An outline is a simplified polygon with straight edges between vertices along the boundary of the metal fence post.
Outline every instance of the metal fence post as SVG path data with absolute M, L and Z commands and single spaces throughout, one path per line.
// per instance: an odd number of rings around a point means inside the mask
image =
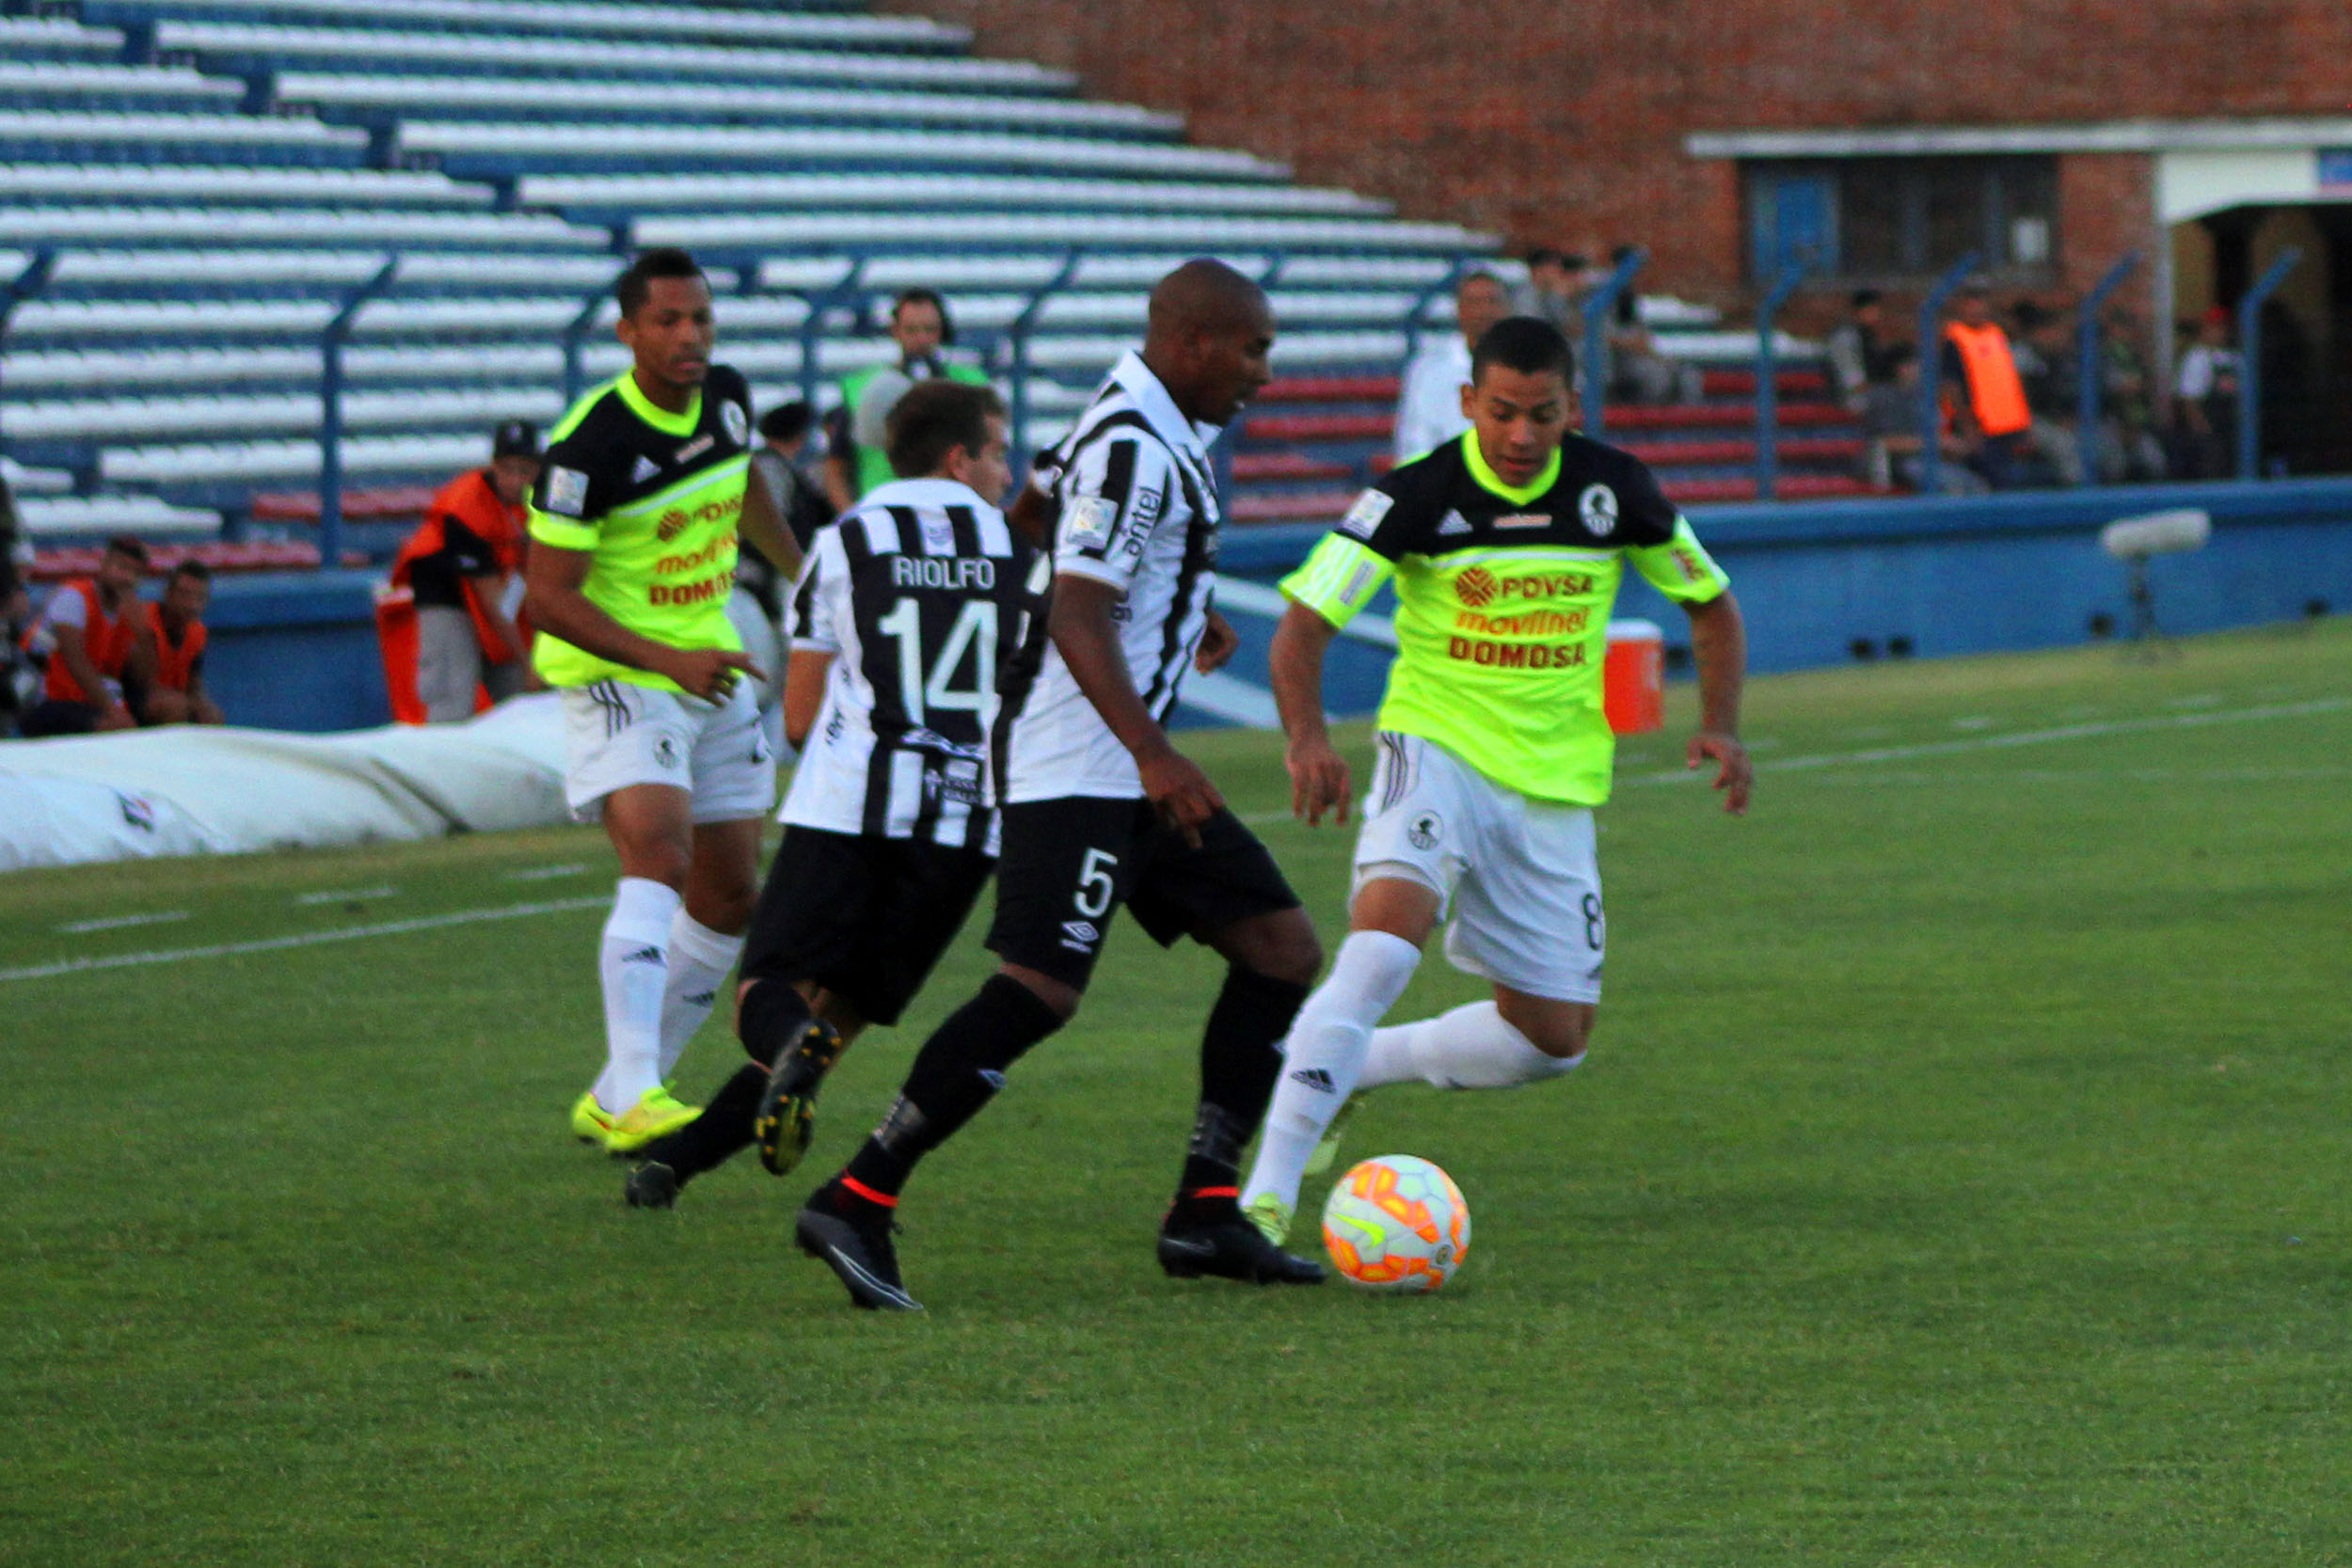
M 1425 331 L 1424 319 L 1428 307 L 1438 298 L 1456 289 L 1460 281 L 1476 264 L 1476 258 L 1458 257 L 1442 277 L 1416 293 L 1403 323 L 1406 349 L 1403 364 L 1408 365 L 1418 356 Z
M 808 309 L 800 328 L 801 363 L 800 383 L 802 397 L 815 418 L 820 413 L 819 395 L 821 383 L 818 346 L 827 314 L 837 305 L 852 304 L 869 259 L 861 253 L 852 258 L 850 269 L 839 281 L 824 289 L 799 292 Z
M 563 339 L 564 371 L 564 404 L 567 413 L 584 392 L 584 346 L 586 336 L 593 328 L 607 300 L 612 297 L 611 286 L 596 291 L 583 301 L 581 308 L 565 328 Z
M 1008 330 L 1010 348 L 1010 436 L 1015 481 L 1025 483 L 1032 452 L 1029 438 L 1032 380 L 1031 343 L 1037 321 L 1046 302 L 1072 283 L 1084 253 L 1073 246 L 1053 277 L 1032 293 Z
M 360 309 L 392 285 L 401 263 L 398 253 L 391 254 L 371 280 L 347 294 L 321 336 L 321 388 L 322 400 L 320 488 L 320 550 L 322 569 L 331 569 L 340 562 L 343 520 L 342 421 L 343 350 Z
M 2105 376 L 2101 356 L 2103 327 L 2099 315 L 2106 300 L 2141 260 L 2137 250 L 2127 253 L 2113 265 L 2082 302 L 2077 331 L 2078 388 L 2076 417 L 2083 484 L 2101 484 L 2100 461 L 2103 436 L 2101 402 Z
M 2283 252 L 2240 301 L 2237 308 L 2241 389 L 2237 438 L 2239 478 L 2244 481 L 2260 479 L 2261 308 L 2301 260 L 2301 250 L 2291 247 Z
M 1778 477 L 1776 317 L 1808 271 L 1804 262 L 1792 262 L 1786 266 L 1760 309 L 1757 325 L 1757 372 L 1756 412 L 1756 493 L 1758 500 L 1773 499 Z
M 1605 379 L 1601 370 L 1609 313 L 1648 257 L 1645 249 L 1635 248 L 1617 263 L 1606 279 L 1581 301 L 1583 338 L 1581 377 L 1584 389 L 1583 432 L 1590 439 L 1601 439 L 1605 429 Z
M 1918 317 L 1918 350 L 1920 369 L 1918 423 L 1921 443 L 1918 493 L 1931 496 L 1941 493 L 1941 446 L 1943 419 L 1941 405 L 1942 315 L 1945 305 L 1979 263 L 1979 253 L 1969 252 L 1943 275 L 1921 303 Z
M 57 259 L 56 247 L 42 247 L 34 254 L 28 262 L 0 293 L 0 350 L 4 350 L 8 328 L 18 309 L 37 296 L 44 290 L 54 274 Z M 5 434 L 0 432 L 0 453 L 6 451 Z

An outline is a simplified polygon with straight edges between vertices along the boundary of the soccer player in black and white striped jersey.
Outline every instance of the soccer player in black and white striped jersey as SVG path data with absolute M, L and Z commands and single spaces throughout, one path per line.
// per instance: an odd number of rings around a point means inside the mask
M 994 752 L 1002 761 L 1003 849 L 990 943 L 1001 969 L 924 1044 L 893 1111 L 840 1174 L 815 1192 L 797 1222 L 801 1245 L 826 1260 L 861 1307 L 912 1309 L 890 1240 L 890 1217 L 914 1164 L 972 1118 L 1003 1084 L 1007 1069 L 1074 1014 L 1117 908 L 1123 902 L 1164 946 L 1186 935 L 1224 956 L 1230 968 L 1201 1041 L 1201 1094 L 1175 1198 L 1157 1241 L 1160 1263 L 1173 1276 L 1210 1275 L 1264 1283 L 1318 1283 L 1321 1267 L 1279 1250 L 1240 1216 L 1237 1161 L 1272 1095 L 1282 1039 L 1322 962 L 1311 926 L 1272 859 L 1164 731 L 1187 669 L 1213 670 L 1232 655 L 1234 638 L 1210 605 L 1221 511 L 1204 444 L 1265 381 L 1275 324 L 1263 291 L 1221 262 L 1192 261 L 1153 289 L 1144 349 L 1122 358 L 1074 430 L 1041 467 L 1056 491 L 1055 542 L 1020 655 L 1007 674 Z
M 998 832 L 987 766 L 987 739 L 997 704 L 1001 646 L 1010 644 L 1034 551 L 1015 537 L 993 503 L 1008 486 L 1005 406 L 990 388 L 940 379 L 915 387 L 888 418 L 890 461 L 902 478 L 872 489 L 856 509 L 817 532 L 794 600 L 785 702 L 787 730 L 802 757 L 779 818 L 787 826 L 747 936 L 739 990 L 738 1030 L 749 1058 L 694 1122 L 646 1148 L 625 1190 L 633 1206 L 669 1207 L 682 1184 L 756 1139 L 771 1170 L 788 1170 L 807 1146 L 818 1087 L 847 1042 L 869 1023 L 894 1024 L 967 915 L 995 860 Z

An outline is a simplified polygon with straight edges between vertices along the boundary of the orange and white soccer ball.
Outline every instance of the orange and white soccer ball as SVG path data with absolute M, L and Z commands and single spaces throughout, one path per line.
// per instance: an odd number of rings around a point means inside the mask
M 1411 1155 L 1385 1155 L 1363 1161 L 1348 1170 L 1332 1189 L 1324 1207 L 1324 1244 L 1339 1274 L 1366 1289 L 1397 1293 L 1427 1293 L 1440 1289 L 1461 1264 L 1470 1242 L 1470 1219 L 1461 1192 L 1445 1171 L 1427 1160 Z

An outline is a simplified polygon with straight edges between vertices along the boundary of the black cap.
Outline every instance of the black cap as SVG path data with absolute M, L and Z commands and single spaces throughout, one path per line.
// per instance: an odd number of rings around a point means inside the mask
M 493 460 L 515 456 L 524 456 L 536 459 L 542 455 L 538 427 L 530 421 L 517 420 L 501 422 L 495 430 L 493 439 Z

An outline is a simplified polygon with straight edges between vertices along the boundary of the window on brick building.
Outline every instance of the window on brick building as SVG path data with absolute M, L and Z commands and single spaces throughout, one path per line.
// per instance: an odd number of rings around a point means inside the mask
M 2047 283 L 2055 262 L 2058 229 L 2056 160 L 2048 157 L 1955 157 L 1748 161 L 1743 166 L 1751 281 L 1767 285 L 1789 261 L 1804 260 L 1824 283 L 1910 285 L 1932 278 L 1971 250 L 1979 253 L 1984 270 L 2006 281 L 2028 285 Z

